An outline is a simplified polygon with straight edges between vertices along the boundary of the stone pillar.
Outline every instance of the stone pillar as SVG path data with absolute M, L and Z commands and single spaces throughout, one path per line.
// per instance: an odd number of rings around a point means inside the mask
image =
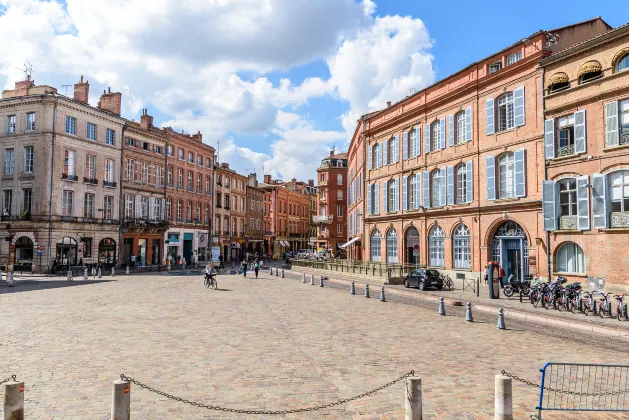
M 408 377 L 406 381 L 405 398 L 405 420 L 420 420 L 423 418 L 422 413 L 422 389 L 421 378 L 417 377 Z
M 497 373 L 495 376 L 495 413 L 494 420 L 513 420 L 512 407 L 512 378 Z

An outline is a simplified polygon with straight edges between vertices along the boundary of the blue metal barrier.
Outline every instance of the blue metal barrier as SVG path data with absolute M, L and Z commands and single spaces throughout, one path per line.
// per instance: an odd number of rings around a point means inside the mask
M 538 418 L 542 419 L 542 411 L 546 410 L 561 411 L 572 411 L 625 412 L 629 411 L 629 365 L 604 365 L 569 363 L 559 363 L 549 362 L 544 365 L 540 372 L 542 373 L 538 411 Z

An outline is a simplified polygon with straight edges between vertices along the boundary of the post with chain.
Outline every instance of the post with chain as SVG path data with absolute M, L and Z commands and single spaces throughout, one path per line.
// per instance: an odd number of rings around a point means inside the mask
M 405 401 L 405 420 L 420 420 L 423 418 L 422 413 L 422 386 L 420 377 L 411 376 L 406 378 Z
M 4 420 L 24 420 L 24 382 L 17 382 L 14 374 L 12 377 L 2 381 L 4 384 Z
M 494 420 L 513 420 L 512 407 L 512 379 L 509 377 L 502 374 L 497 374 L 495 377 L 495 411 Z
M 130 420 L 130 382 L 126 381 L 121 378 L 114 381 L 112 391 L 111 420 Z

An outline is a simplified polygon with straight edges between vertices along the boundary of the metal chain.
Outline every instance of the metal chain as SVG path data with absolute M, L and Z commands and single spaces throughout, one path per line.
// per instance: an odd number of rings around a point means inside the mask
M 542 388 L 547 391 L 552 392 L 577 396 L 591 396 L 595 397 L 600 396 L 607 396 L 620 395 L 629 392 L 629 389 L 622 390 L 618 391 L 606 392 L 593 393 L 583 392 L 577 392 L 557 389 L 549 387 Z M 539 389 L 541 386 L 528 380 L 520 378 L 517 376 L 502 370 L 501 372 L 502 374 L 518 381 Z
M 235 413 L 248 414 L 262 414 L 279 415 L 315 411 L 340 405 L 368 396 L 393 385 L 408 377 L 412 376 L 416 373 L 412 370 L 410 372 L 386 384 L 367 392 L 355 396 L 350 398 L 343 399 L 327 404 L 304 408 L 286 410 L 272 411 L 254 410 L 238 409 L 204 404 L 182 398 L 160 391 L 123 374 L 120 376 L 122 380 L 128 381 L 141 387 L 149 391 L 175 401 L 201 408 L 212 410 Z
M 11 375 L 11 377 L 5 379 L 1 381 L 0 380 L 0 385 L 1 385 L 10 381 L 12 381 L 16 382 L 16 375 Z

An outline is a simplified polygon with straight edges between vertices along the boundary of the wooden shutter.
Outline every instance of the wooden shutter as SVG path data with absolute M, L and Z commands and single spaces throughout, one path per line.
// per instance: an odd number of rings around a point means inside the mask
M 525 88 L 526 87 L 522 86 L 514 90 L 513 94 L 514 100 L 514 125 L 517 127 L 525 125 Z
M 402 137 L 403 147 L 402 145 L 403 155 L 403 160 L 407 160 L 409 157 L 409 134 L 408 132 L 404 132 Z M 413 137 L 411 133 L 411 142 Z
M 494 156 L 486 156 L 486 178 L 487 200 L 496 200 L 496 185 L 495 181 L 496 175 L 495 164 L 495 160 Z
M 453 166 L 448 166 L 446 167 L 447 179 L 447 204 L 449 205 L 453 205 L 455 200 L 454 199 L 454 190 L 455 192 L 454 183 L 454 170 Z
M 374 186 L 374 208 L 373 210 L 374 214 L 379 214 L 379 185 L 380 184 L 376 183 L 372 186 Z
M 555 158 L 555 119 L 546 119 L 544 125 L 544 142 L 545 158 L 546 160 Z
M 576 183 L 577 189 L 577 203 L 578 225 L 578 230 L 590 230 L 590 219 L 589 196 L 589 190 L 588 186 L 589 182 L 589 176 L 585 175 L 586 176 L 577 177 Z
M 407 180 L 408 180 L 406 176 L 402 176 L 402 210 L 404 211 L 408 210 L 408 203 Z
M 415 156 L 412 157 L 415 157 L 421 155 L 421 137 L 420 135 L 421 131 L 419 127 L 417 127 L 413 130 L 415 130 Z
M 585 153 L 587 148 L 586 127 L 586 110 L 583 110 L 575 112 L 574 117 L 575 148 L 575 153 Z
M 607 186 L 607 176 L 604 174 L 592 174 L 592 196 L 593 204 L 592 202 L 593 218 L 593 227 L 599 229 L 603 229 L 608 227 L 608 207 Z
M 382 157 L 383 155 L 382 161 L 382 165 L 384 166 L 388 165 L 389 155 L 388 157 L 389 144 L 389 140 L 385 140 L 383 144 L 383 150 Z
M 445 138 L 446 132 L 446 119 L 444 116 L 440 121 L 440 145 L 441 149 L 445 149 L 446 147 L 446 136 Z
M 495 126 L 494 122 L 495 118 L 494 111 L 494 99 L 489 97 L 486 101 L 486 135 L 490 135 L 494 134 L 495 130 Z
M 422 186 L 421 185 L 421 173 L 417 173 L 416 175 L 415 173 L 415 199 L 414 208 L 418 210 L 421 206 L 421 190 Z
M 367 187 L 367 215 L 371 215 L 372 213 L 372 202 L 371 198 L 372 192 L 372 184 L 368 184 Z
M 470 160 L 466 162 L 466 202 L 470 204 L 473 200 L 473 162 L 474 161 Z
M 514 152 L 514 158 L 515 180 L 515 197 L 526 197 L 526 177 L 525 154 L 525 148 L 520 148 Z
M 399 178 L 394 180 L 394 211 L 399 211 L 400 207 L 400 182 Z
M 373 156 L 371 155 L 373 154 L 372 147 L 371 145 L 368 145 L 368 169 L 371 170 L 373 169 L 372 160 Z
M 557 221 L 558 217 L 557 213 L 557 195 L 556 182 L 545 180 L 542 183 L 542 197 L 543 223 L 545 231 L 553 231 L 557 229 Z
M 465 109 L 465 138 L 466 142 L 468 142 L 472 140 L 472 107 L 469 107 Z
M 386 215 L 386 213 L 391 210 L 388 207 L 388 181 L 383 181 L 382 189 L 383 205 L 383 211 Z
M 618 101 L 614 101 L 605 104 L 606 126 L 606 146 L 608 147 L 619 146 L 619 134 L 618 111 Z
M 395 157 L 394 162 L 397 163 L 400 161 L 400 138 L 399 136 L 395 136 L 394 141 L 394 146 L 395 150 L 394 157 Z
M 447 201 L 446 202 L 447 186 L 447 177 L 446 168 L 442 168 L 441 170 L 440 168 L 440 190 L 439 195 L 440 201 L 439 206 L 445 206 Z
M 430 208 L 430 172 L 424 170 L 423 175 L 424 178 L 423 183 L 424 205 L 426 209 Z
M 449 115 L 448 120 L 449 120 L 448 131 L 448 142 L 450 147 L 454 147 L 454 130 L 454 115 Z
M 154 212 L 153 210 L 154 204 L 154 200 L 156 200 L 152 197 L 149 197 L 148 207 L 148 216 L 150 220 L 152 220 L 154 216 Z
M 430 141 L 430 124 L 428 123 L 426 123 L 425 128 L 424 146 L 425 152 L 426 154 L 430 153 L 430 146 L 431 148 Z
M 377 146 L 377 167 L 379 168 L 383 166 L 383 145 L 382 143 L 378 143 Z

